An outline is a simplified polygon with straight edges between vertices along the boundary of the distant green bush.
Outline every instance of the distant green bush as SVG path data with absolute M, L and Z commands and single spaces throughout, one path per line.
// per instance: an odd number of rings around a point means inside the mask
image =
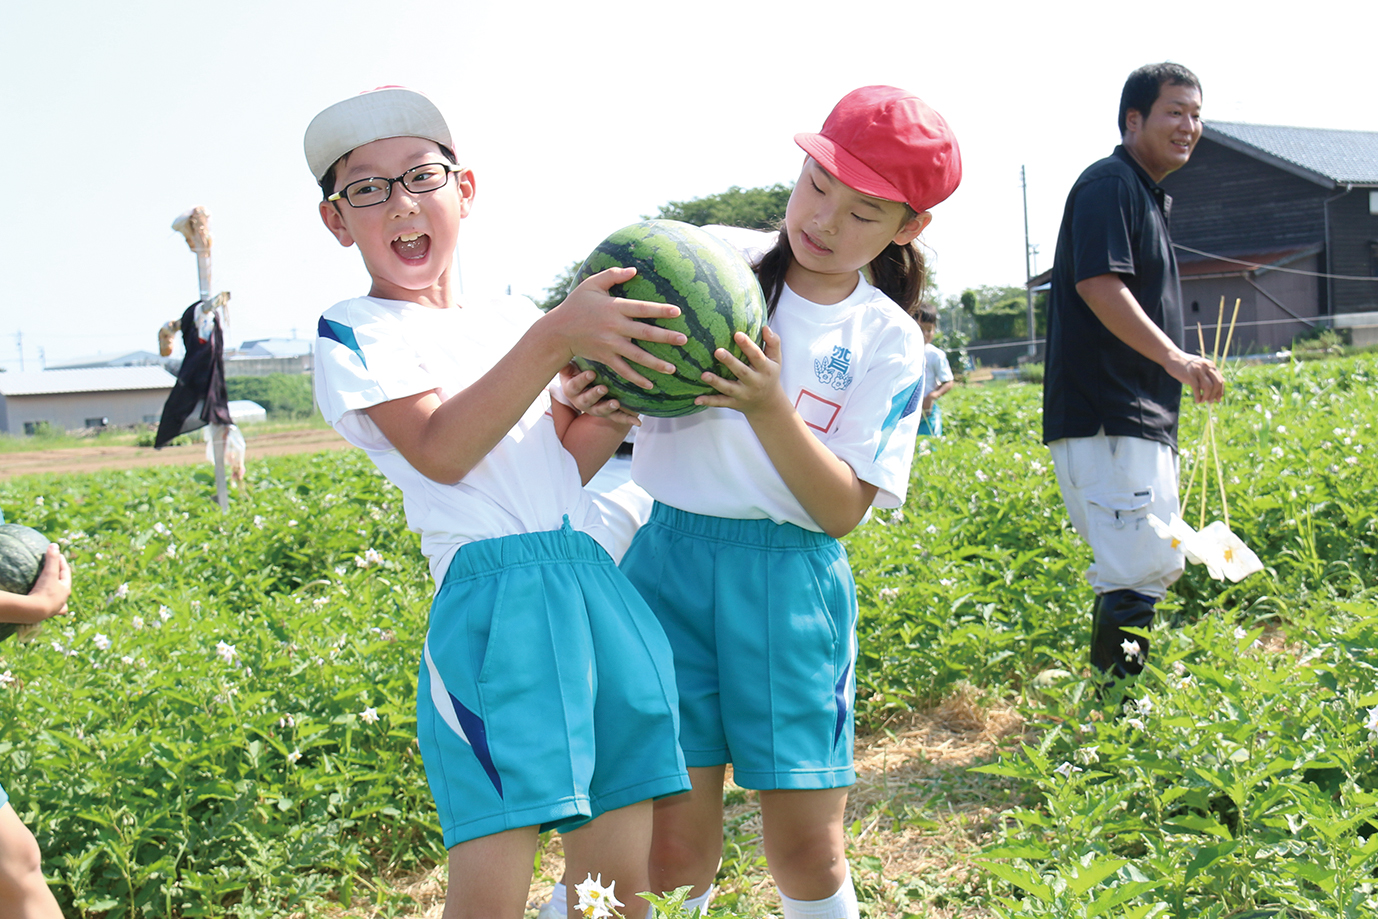
M 296 419 L 309 417 L 316 412 L 312 390 L 313 377 L 308 374 L 285 374 L 280 373 L 257 377 L 236 377 L 225 380 L 230 400 L 250 400 L 262 405 L 270 417 Z

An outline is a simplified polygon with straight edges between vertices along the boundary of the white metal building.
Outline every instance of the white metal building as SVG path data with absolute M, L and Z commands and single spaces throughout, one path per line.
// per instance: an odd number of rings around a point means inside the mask
M 45 427 L 58 432 L 113 425 L 154 424 L 160 419 L 164 404 L 176 381 L 175 377 L 160 367 L 139 366 L 0 373 L 0 433 L 15 435 L 33 434 Z

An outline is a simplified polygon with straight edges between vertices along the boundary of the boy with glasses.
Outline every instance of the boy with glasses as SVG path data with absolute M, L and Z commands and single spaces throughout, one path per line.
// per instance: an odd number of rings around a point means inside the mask
M 614 451 L 635 419 L 619 412 L 596 418 L 562 402 L 554 379 L 575 353 L 608 364 L 641 385 L 649 385 L 626 361 L 673 372 L 631 339 L 683 343 L 684 336 L 636 319 L 677 315 L 675 306 L 614 299 L 607 289 L 632 277 L 632 269 L 607 270 L 582 284 L 559 306 L 543 315 L 524 297 L 482 302 L 459 295 L 453 260 L 460 222 L 471 210 L 475 187 L 473 171 L 456 164 L 449 127 L 429 99 L 409 89 L 386 87 L 344 100 L 318 114 L 305 133 L 305 155 L 323 191 L 321 218 L 342 246 L 357 245 L 372 281 L 369 295 L 336 304 L 320 319 L 316 349 L 316 395 L 324 416 L 347 440 L 363 449 L 402 492 L 409 526 L 420 533 L 438 587 L 422 652 L 418 691 L 418 737 L 449 855 L 450 895 L 444 916 L 523 916 L 540 830 L 561 829 L 571 875 L 620 882 L 628 919 L 640 919 L 648 905 L 630 894 L 646 889 L 653 799 L 689 788 L 677 740 L 677 699 L 668 644 L 654 617 L 602 548 L 615 542 L 582 485 Z M 579 399 L 583 408 L 605 395 L 598 386 Z

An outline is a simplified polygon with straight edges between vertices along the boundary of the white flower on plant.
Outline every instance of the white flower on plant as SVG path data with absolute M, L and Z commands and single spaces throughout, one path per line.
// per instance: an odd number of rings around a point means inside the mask
M 988 476 L 984 472 L 980 470 L 976 470 L 975 475 L 978 481 L 982 482 L 986 482 L 988 480 Z
M 1139 699 L 1135 700 L 1135 707 L 1138 714 L 1144 718 L 1150 717 L 1154 706 L 1150 697 L 1144 697 Z
M 1172 663 L 1172 671 L 1179 677 L 1186 675 L 1186 668 L 1184 663 L 1180 660 L 1177 660 Z
M 120 584 L 116 590 L 114 596 L 117 599 L 123 599 L 128 595 L 129 589 L 129 584 L 126 582 Z
M 337 576 L 341 576 L 345 575 L 348 569 L 346 565 L 337 565 L 334 569 Z
M 236 647 L 222 640 L 217 643 L 216 649 L 216 653 L 225 663 L 229 664 L 233 663 L 238 654 Z
M 171 617 L 172 614 L 170 608 L 165 605 L 160 605 L 158 612 L 159 619 L 164 622 L 168 621 Z
M 898 588 L 890 587 L 886 587 L 879 590 L 878 595 L 881 600 L 888 601 L 894 600 L 898 597 L 900 592 Z
M 131 656 L 125 655 L 121 657 L 121 662 L 126 665 L 131 665 L 134 663 L 134 659 Z
M 255 515 L 252 522 L 255 528 L 262 529 L 265 522 L 264 518 L 260 515 Z
M 601 872 L 595 880 L 591 875 L 583 882 L 576 885 L 578 900 L 577 908 L 588 919 L 604 919 L 617 915 L 616 908 L 625 905 L 615 898 L 615 881 L 610 882 L 606 888 L 601 885 Z
M 98 633 L 93 637 L 93 642 L 99 650 L 104 651 L 108 650 L 112 644 L 110 640 L 104 633 Z
M 145 622 L 141 615 L 135 614 L 130 620 L 132 627 L 136 629 L 136 630 L 144 628 Z
M 159 535 L 166 536 L 170 532 L 166 526 L 160 521 L 154 524 L 153 530 Z
M 317 609 L 321 608 L 329 602 L 329 598 L 324 596 L 313 599 L 312 604 Z
M 10 670 L 6 669 L 0 676 L 0 686 L 7 686 L 15 682 L 15 678 L 12 674 Z
M 167 557 L 171 559 L 175 559 L 177 555 L 177 548 L 175 544 L 168 544 L 165 551 Z
M 289 519 L 287 525 L 290 527 L 294 527 L 298 525 L 298 521 L 294 519 Z
M 1354 465 L 1358 463 L 1357 457 L 1353 456 L 1348 456 L 1344 458 L 1346 464 Z
M 44 506 L 45 502 L 44 497 L 40 495 L 35 498 L 35 505 L 40 507 Z
M 940 578 L 939 581 L 940 585 L 946 587 L 952 587 L 955 583 L 955 579 L 947 578 Z
M 938 531 L 935 525 L 930 524 L 925 528 L 925 532 L 931 535 L 935 535 Z
M 897 523 L 903 522 L 904 518 L 903 510 L 899 509 L 895 509 L 889 516 L 890 522 Z
M 1240 626 L 1236 626 L 1233 631 L 1233 638 L 1237 641 L 1241 641 L 1247 636 L 1247 632 Z
M 1078 748 L 1074 753 L 1074 759 L 1079 763 L 1083 765 L 1091 765 L 1099 762 L 1098 745 L 1092 745 L 1090 746 Z
M 290 728 L 295 727 L 296 723 L 294 718 L 290 713 L 279 719 L 279 728 Z
M 1276 429 L 1279 434 L 1286 434 L 1287 432 L 1285 425 L 1279 424 Z
M 1081 767 L 1073 765 L 1070 761 L 1064 761 L 1053 771 L 1064 779 L 1070 779 L 1073 774 L 1079 772 L 1084 771 Z
M 1281 458 L 1284 456 L 1285 452 L 1282 447 L 1278 446 L 1272 447 L 1270 452 L 1273 457 L 1277 458 Z
M 290 753 L 288 754 L 286 758 L 289 765 L 294 765 L 301 759 L 302 755 L 299 749 L 295 749 Z
M 1126 661 L 1135 661 L 1141 656 L 1141 646 L 1137 640 L 1130 639 L 1126 639 L 1120 644 L 1125 657 Z
M 1370 741 L 1378 741 L 1378 705 L 1367 711 L 1367 716 L 1364 725 L 1368 732 Z
M 376 708 L 370 706 L 365 708 L 360 714 L 361 720 L 368 724 L 372 724 L 377 722 L 379 718 Z
M 1129 726 L 1141 732 L 1145 731 L 1146 729 L 1145 723 L 1141 719 L 1135 718 L 1130 718 L 1125 721 Z

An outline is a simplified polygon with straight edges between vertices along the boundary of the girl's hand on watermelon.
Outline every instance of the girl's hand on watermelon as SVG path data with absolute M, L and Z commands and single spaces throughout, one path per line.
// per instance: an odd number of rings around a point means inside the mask
M 671 304 L 626 299 L 612 296 L 609 292 L 613 286 L 625 283 L 635 276 L 635 269 L 618 267 L 604 270 L 580 283 L 561 304 L 549 312 L 544 319 L 556 323 L 556 332 L 563 338 L 571 358 L 576 355 L 608 366 L 624 378 L 645 389 L 652 389 L 653 383 L 637 371 L 629 361 L 668 374 L 674 374 L 674 365 L 647 352 L 636 344 L 636 339 L 679 346 L 686 343 L 687 337 L 681 332 L 638 320 L 672 319 L 680 314 L 680 308 Z
M 706 371 L 700 378 L 713 387 L 720 395 L 699 396 L 694 404 L 735 409 L 748 416 L 765 411 L 794 411 L 780 384 L 781 360 L 780 338 L 767 326 L 762 328 L 762 341 L 765 349 L 758 347 L 746 333 L 738 331 L 733 339 L 741 350 L 746 363 L 735 357 L 727 349 L 718 349 L 714 355 L 718 362 L 735 376 L 735 381 Z
M 561 370 L 562 390 L 565 396 L 579 412 L 609 419 L 620 423 L 639 426 L 641 422 L 637 413 L 622 410 L 618 400 L 605 398 L 608 391 L 605 385 L 592 385 L 598 376 L 595 370 L 580 371 L 577 366 L 571 363 Z

